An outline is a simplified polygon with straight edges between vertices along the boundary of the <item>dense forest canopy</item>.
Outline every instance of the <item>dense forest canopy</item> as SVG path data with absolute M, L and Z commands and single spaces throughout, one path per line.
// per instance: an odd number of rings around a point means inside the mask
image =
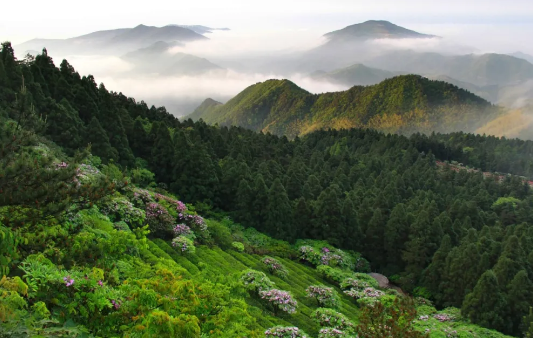
M 391 317 L 406 325 L 393 326 L 398 337 L 420 337 L 427 326 L 433 337 L 442 337 L 436 324 L 457 319 L 457 329 L 470 322 L 517 337 L 531 329 L 533 254 L 533 196 L 528 181 L 519 176 L 533 177 L 533 142 L 460 133 L 404 136 L 367 129 L 322 130 L 292 139 L 235 127 L 210 126 L 202 121 L 179 120 L 164 110 L 108 90 L 89 76 L 80 76 L 65 59 L 58 69 L 45 49 L 39 56 L 17 60 L 9 43 L 3 43 L 0 53 L 0 104 L 2 157 L 0 161 L 0 264 L 4 278 L 0 280 L 0 327 L 8 338 L 22 336 L 31 329 L 43 335 L 55 330 L 74 335 L 79 330 L 98 336 L 260 337 L 266 333 L 283 338 L 295 325 L 315 336 L 321 326 L 310 319 L 331 318 L 331 310 L 312 310 L 330 304 L 334 289 L 341 293 L 338 321 L 360 323 L 345 326 L 346 337 L 370 337 L 377 327 L 389 326 Z M 463 320 L 457 312 L 437 313 L 427 300 L 415 306 L 393 292 L 378 291 L 358 273 L 372 270 L 389 276 L 404 292 L 433 301 L 438 310 L 450 307 L 461 308 Z M 502 336 L 468 325 L 470 337 Z M 246 268 L 265 270 L 269 278 L 254 270 L 243 275 L 247 292 L 235 276 Z M 293 296 L 299 298 L 301 311 L 292 316 L 294 302 Z M 322 337 L 334 337 L 332 327 L 325 326 Z M 461 162 L 480 171 L 456 170 Z M 374 298 L 384 299 L 377 307 L 365 307 Z M 314 300 L 304 302 L 306 287 Z M 503 176 L 482 174 L 491 171 L 501 172 Z M 451 165 L 437 165 L 437 161 L 450 161 Z M 381 324 L 371 320 L 380 314 Z

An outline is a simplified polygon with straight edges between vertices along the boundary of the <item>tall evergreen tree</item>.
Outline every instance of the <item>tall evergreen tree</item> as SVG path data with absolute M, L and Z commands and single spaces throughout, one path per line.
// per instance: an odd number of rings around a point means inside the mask
M 115 162 L 118 158 L 118 154 L 117 150 L 113 148 L 110 144 L 109 139 L 106 132 L 101 126 L 97 118 L 93 117 L 91 121 L 87 127 L 86 132 L 85 140 L 91 145 L 91 152 L 95 155 L 101 157 L 105 164 L 110 161 L 114 161 Z
M 267 216 L 265 224 L 265 230 L 269 233 L 278 238 L 293 238 L 294 236 L 291 221 L 292 208 L 287 194 L 284 187 L 279 178 L 276 178 L 273 183 L 269 191 L 267 210 Z
M 491 329 L 502 330 L 505 328 L 505 313 L 507 304 L 504 296 L 495 274 L 492 270 L 488 270 L 480 278 L 472 292 L 467 295 L 464 302 L 461 310 L 465 317 L 475 323 Z

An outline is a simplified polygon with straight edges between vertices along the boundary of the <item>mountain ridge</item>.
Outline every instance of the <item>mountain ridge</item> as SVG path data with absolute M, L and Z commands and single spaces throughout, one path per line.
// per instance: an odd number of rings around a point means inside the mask
M 203 105 L 188 116 L 193 119 L 202 119 L 208 123 L 217 123 L 221 125 L 236 125 L 254 130 L 292 137 L 305 134 L 318 129 L 339 129 L 355 127 L 375 129 L 388 132 L 410 133 L 418 131 L 427 132 L 436 131 L 474 129 L 498 114 L 498 109 L 485 100 L 456 86 L 439 81 L 433 81 L 418 75 L 395 76 L 374 86 L 355 86 L 346 91 L 320 94 L 312 94 L 288 80 L 270 80 L 250 86 L 223 105 Z

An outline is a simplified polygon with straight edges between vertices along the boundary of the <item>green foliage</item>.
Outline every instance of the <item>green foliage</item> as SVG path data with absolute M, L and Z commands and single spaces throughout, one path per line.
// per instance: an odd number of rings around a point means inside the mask
M 232 242 L 232 248 L 239 252 L 244 252 L 245 248 L 243 243 L 239 242 Z

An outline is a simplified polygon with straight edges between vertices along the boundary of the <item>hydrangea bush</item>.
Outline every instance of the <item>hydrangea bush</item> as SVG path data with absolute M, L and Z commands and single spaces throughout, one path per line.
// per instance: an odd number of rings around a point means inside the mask
M 313 285 L 306 288 L 307 298 L 314 298 L 317 300 L 318 306 L 323 307 L 336 307 L 338 304 L 338 296 L 334 289 L 330 287 L 323 286 L 317 285 Z
M 273 307 L 275 314 L 279 310 L 289 313 L 295 313 L 298 305 L 296 300 L 293 297 L 290 292 L 276 289 L 271 289 L 267 291 L 260 291 L 259 294 L 262 299 L 267 301 Z
M 137 208 L 128 200 L 124 198 L 119 197 L 115 197 L 106 200 L 101 204 L 100 210 L 103 214 L 109 217 L 112 222 L 119 222 L 121 221 L 126 223 L 134 228 L 139 227 L 143 225 L 145 221 L 146 215 L 144 210 Z
M 265 331 L 265 335 L 266 337 L 289 338 L 308 338 L 308 335 L 297 327 L 288 327 L 276 326 Z
M 268 268 L 269 272 L 281 278 L 285 278 L 287 277 L 289 272 L 288 271 L 277 259 L 267 256 L 262 259 L 262 261 Z

